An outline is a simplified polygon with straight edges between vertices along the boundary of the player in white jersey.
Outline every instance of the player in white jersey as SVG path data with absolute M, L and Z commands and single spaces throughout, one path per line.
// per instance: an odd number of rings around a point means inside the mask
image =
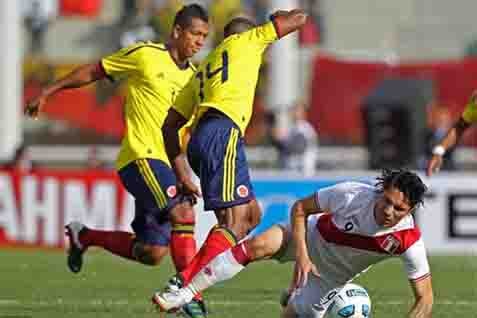
M 274 258 L 280 261 L 296 261 L 295 272 L 284 307 L 283 317 L 323 317 L 332 298 L 342 287 L 375 264 L 390 257 L 398 257 L 402 259 L 415 297 L 415 302 L 408 317 L 430 317 L 433 303 L 433 294 L 429 267 L 423 241 L 412 215 L 423 204 L 423 198 L 427 188 L 417 175 L 407 170 L 384 170 L 375 186 L 356 182 L 347 182 L 319 190 L 315 194 L 297 201 L 291 210 L 291 222 L 275 225 L 262 234 L 247 240 L 214 258 L 207 266 L 192 279 L 191 283 L 182 289 L 155 294 L 162 309 L 170 309 L 175 308 L 188 301 L 197 293 L 217 283 L 231 278 L 243 269 L 248 263 L 264 259 Z

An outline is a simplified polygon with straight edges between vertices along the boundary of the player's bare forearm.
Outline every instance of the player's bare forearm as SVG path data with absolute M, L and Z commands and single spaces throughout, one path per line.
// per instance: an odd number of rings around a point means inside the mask
M 171 163 L 175 174 L 179 182 L 183 182 L 189 179 L 190 177 L 187 163 L 185 154 L 181 153 L 178 154 Z
M 466 122 L 465 122 L 463 118 L 459 118 L 448 132 L 444 138 L 443 138 L 439 144 L 440 145 L 447 151 L 449 149 L 455 146 L 459 141 L 461 137 L 464 133 L 470 126 L 471 125 Z
M 411 282 L 411 286 L 415 297 L 415 303 L 408 316 L 410 318 L 429 318 L 432 316 L 433 298 L 433 291 L 432 287 L 431 276 L 429 276 L 424 279 L 416 282 Z
M 166 152 L 173 169 L 179 181 L 183 181 L 188 175 L 187 163 L 186 162 L 185 157 L 181 152 L 178 130 L 186 123 L 186 119 L 179 114 L 178 112 L 171 108 L 169 111 L 167 116 L 162 127 L 162 131 Z
M 291 33 L 296 31 L 302 27 L 306 23 L 307 15 L 303 10 L 299 9 L 295 9 L 290 11 L 286 11 L 280 10 L 271 15 L 271 19 L 273 22 L 279 38 L 281 38 Z
M 321 212 L 314 195 L 312 195 L 300 200 L 299 200 L 293 205 L 292 210 L 292 227 L 294 239 L 297 245 L 297 253 L 307 256 L 306 235 L 306 220 L 308 215 L 315 214 Z
M 106 76 L 104 70 L 100 64 L 96 63 L 97 64 L 88 64 L 78 68 L 63 78 L 44 88 L 40 94 L 26 104 L 24 111 L 25 115 L 33 118 L 37 118 L 41 112 L 49 97 L 59 91 L 65 89 L 80 87 L 95 81 Z
M 293 204 L 291 217 L 292 221 L 292 233 L 296 246 L 296 250 L 297 256 L 302 255 L 300 256 L 308 257 L 308 253 L 306 241 L 306 214 L 303 208 L 303 205 L 300 199 L 294 205 Z
M 98 70 L 99 66 L 98 62 L 93 64 L 87 64 L 79 67 L 74 70 L 63 78 L 44 88 L 42 92 L 43 96 L 49 96 L 61 90 L 66 89 L 78 88 L 86 85 L 96 81 L 104 77 L 103 75 L 104 73 Z

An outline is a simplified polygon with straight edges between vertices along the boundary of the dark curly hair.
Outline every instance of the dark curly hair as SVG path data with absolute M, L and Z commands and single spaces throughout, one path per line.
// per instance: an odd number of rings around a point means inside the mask
M 412 172 L 406 169 L 383 169 L 381 177 L 376 178 L 378 182 L 374 185 L 381 191 L 393 187 L 399 189 L 405 196 L 408 199 L 411 206 L 413 208 L 424 204 L 424 196 L 428 189 L 419 176 Z

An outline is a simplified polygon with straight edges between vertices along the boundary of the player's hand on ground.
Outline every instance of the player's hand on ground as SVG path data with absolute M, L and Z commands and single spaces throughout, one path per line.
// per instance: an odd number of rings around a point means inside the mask
M 443 163 L 443 159 L 442 156 L 438 155 L 433 155 L 429 161 L 428 163 L 427 170 L 426 172 L 427 176 L 431 176 L 439 171 Z
M 308 256 L 299 256 L 296 260 L 292 285 L 295 289 L 303 287 L 306 285 L 308 278 L 310 274 L 314 275 L 318 278 L 320 275 L 316 266 L 312 262 Z
M 43 107 L 46 102 L 47 97 L 43 95 L 40 95 L 27 103 L 24 109 L 24 114 L 35 119 L 37 118 Z

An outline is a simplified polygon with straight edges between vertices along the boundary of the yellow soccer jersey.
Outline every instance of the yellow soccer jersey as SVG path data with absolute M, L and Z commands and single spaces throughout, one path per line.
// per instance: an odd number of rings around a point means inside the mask
M 464 111 L 462 115 L 462 117 L 464 120 L 466 122 L 470 124 L 477 123 L 477 104 L 473 102 L 469 102 Z
M 218 47 L 211 52 L 198 68 L 197 72 L 178 97 L 173 107 L 187 119 L 190 119 L 198 106 L 196 120 L 200 119 L 201 115 L 210 107 L 214 108 L 225 114 L 235 122 L 243 134 L 251 118 L 256 85 L 258 80 L 259 70 L 262 63 L 263 54 L 268 45 L 277 40 L 278 36 L 272 21 L 242 33 L 230 36 L 223 41 Z
M 115 53 L 102 59 L 101 63 L 108 77 L 115 79 L 126 79 L 127 93 L 125 108 L 126 131 L 122 141 L 121 149 L 116 162 L 117 169 L 121 169 L 130 162 L 140 158 L 147 158 L 158 159 L 169 164 L 161 132 L 161 128 L 170 107 L 174 103 L 177 96 L 193 75 L 195 71 L 191 65 L 182 71 L 176 64 L 163 44 L 143 43 L 122 49 Z

